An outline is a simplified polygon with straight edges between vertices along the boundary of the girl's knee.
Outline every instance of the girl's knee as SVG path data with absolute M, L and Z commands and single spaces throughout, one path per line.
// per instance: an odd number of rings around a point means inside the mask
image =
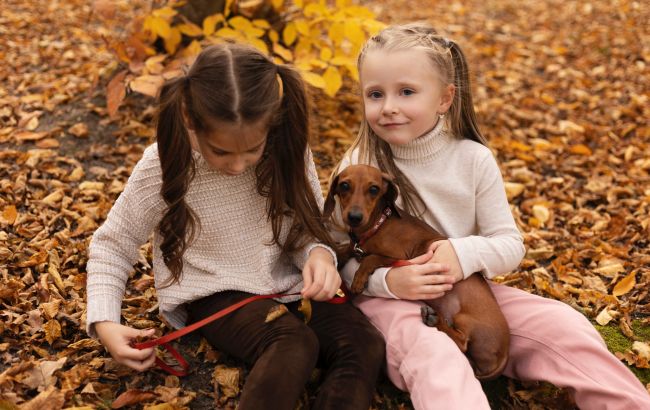
M 319 342 L 317 337 L 313 331 L 302 322 L 294 321 L 279 327 L 273 331 L 269 332 L 270 337 L 265 344 L 264 351 L 272 351 L 278 356 L 277 360 L 292 363 L 303 363 L 307 366 L 314 366 L 318 357 L 319 349 Z

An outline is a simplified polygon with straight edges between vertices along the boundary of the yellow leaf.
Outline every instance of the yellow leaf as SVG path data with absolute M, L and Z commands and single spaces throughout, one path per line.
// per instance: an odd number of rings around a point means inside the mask
M 194 40 L 183 50 L 182 55 L 185 57 L 191 56 L 195 56 L 199 54 L 201 52 L 202 48 L 199 42 L 195 40 Z
M 18 214 L 15 205 L 9 205 L 3 210 L 0 222 L 5 223 L 12 226 L 16 219 Z
M 170 54 L 174 54 L 178 46 L 182 40 L 182 34 L 178 28 L 175 27 L 171 29 L 169 37 L 164 39 L 164 43 L 166 51 Z
M 333 66 L 329 66 L 323 75 L 324 80 L 326 85 L 324 89 L 327 95 L 333 97 L 337 92 L 340 88 L 342 84 L 342 80 L 341 75 L 338 69 Z
M 232 10 L 232 5 L 234 1 L 235 0 L 226 0 L 226 3 L 224 9 L 224 13 L 225 17 L 228 17 L 230 14 Z
M 345 37 L 345 25 L 341 22 L 334 22 L 329 28 L 328 35 L 329 37 L 335 45 L 340 45 Z
M 162 7 L 164 8 L 157 9 L 152 12 L 154 16 L 168 20 L 175 16 L 177 13 L 177 11 L 170 7 Z
M 634 287 L 636 283 L 636 271 L 633 271 L 617 283 L 614 288 L 612 294 L 617 297 L 625 294 L 631 291 Z
M 256 19 L 252 21 L 252 24 L 256 27 L 258 27 L 264 29 L 269 29 L 271 28 L 270 24 L 267 20 L 261 19 Z
M 310 3 L 304 9 L 304 15 L 311 18 L 312 17 L 317 17 L 329 14 L 327 8 L 323 5 L 322 4 Z
M 267 315 L 265 319 L 265 323 L 268 323 L 275 320 L 280 317 L 287 313 L 288 311 L 287 307 L 283 304 L 278 304 L 273 306 L 272 306 L 267 313 Z
M 284 0 L 271 0 L 273 8 L 277 11 L 281 9 L 284 3 Z
M 179 24 L 177 27 L 180 32 L 190 37 L 197 37 L 203 35 L 203 30 L 199 27 L 196 25 L 192 23 L 186 23 L 184 24 Z
M 578 144 L 576 145 L 575 145 L 570 148 L 570 152 L 574 154 L 589 156 L 593 154 L 590 148 L 582 144 Z
M 169 37 L 171 33 L 171 28 L 168 22 L 162 18 L 158 17 L 149 16 L 148 19 L 150 19 L 150 25 L 151 31 L 161 38 L 165 39 Z
M 225 21 L 224 16 L 220 13 L 209 16 L 203 20 L 203 34 L 207 37 L 211 35 L 215 32 L 216 25 L 221 22 L 221 23 Z
M 294 49 L 294 56 L 308 57 L 311 52 L 312 44 L 312 43 L 307 37 L 303 37 L 299 39 L 297 44 Z
M 308 71 L 301 71 L 301 74 L 304 80 L 309 84 L 315 87 L 319 88 L 324 89 L 326 85 L 325 81 L 322 76 L 319 75 Z
M 279 35 L 278 35 L 277 31 L 271 29 L 271 30 L 268 31 L 268 36 L 271 42 L 274 44 L 278 43 L 279 39 Z
M 299 8 L 303 8 L 304 4 L 303 0 L 294 0 L 294 4 Z
M 295 41 L 297 37 L 297 33 L 295 24 L 293 22 L 289 22 L 285 27 L 283 31 L 283 41 L 286 46 L 290 46 Z
M 265 42 L 257 38 L 249 38 L 247 41 L 254 47 L 256 48 L 264 54 L 268 54 L 269 52 L 268 47 Z
M 215 33 L 215 36 L 219 37 L 237 39 L 241 39 L 241 34 L 231 28 L 225 27 L 220 29 Z
M 293 60 L 293 56 L 290 50 L 287 49 L 276 43 L 273 43 L 273 52 L 283 58 L 284 60 L 288 62 Z
M 308 36 L 310 33 L 309 24 L 307 21 L 303 20 L 295 20 L 295 25 L 297 32 L 303 35 Z
M 320 59 L 327 62 L 331 59 L 333 54 L 330 48 L 329 47 L 325 47 L 321 49 L 320 55 Z
M 242 31 L 252 27 L 253 26 L 250 20 L 242 16 L 235 16 L 228 20 L 228 24 L 233 28 L 238 30 L 242 30 Z
M 348 40 L 354 44 L 360 47 L 365 42 L 366 38 L 365 34 L 361 28 L 356 22 L 352 21 L 346 21 L 345 26 L 345 34 Z
M 336 8 L 342 8 L 350 5 L 350 0 L 336 0 L 335 5 L 336 3 Z

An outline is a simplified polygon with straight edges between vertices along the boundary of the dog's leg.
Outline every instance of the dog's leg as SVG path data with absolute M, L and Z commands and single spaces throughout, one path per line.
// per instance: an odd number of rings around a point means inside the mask
M 376 269 L 380 267 L 389 266 L 396 261 L 396 259 L 378 255 L 368 255 L 362 259 L 361 263 L 355 274 L 350 290 L 355 294 L 359 294 L 366 288 L 369 277 L 374 271 Z

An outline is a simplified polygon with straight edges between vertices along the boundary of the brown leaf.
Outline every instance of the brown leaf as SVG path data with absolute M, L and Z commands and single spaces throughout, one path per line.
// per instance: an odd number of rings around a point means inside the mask
M 33 399 L 21 406 L 21 410 L 58 410 L 63 407 L 65 400 L 65 396 L 64 392 L 60 391 L 54 386 L 50 386 L 47 390 L 42 392 Z
M 235 397 L 238 395 L 240 390 L 239 385 L 241 374 L 240 368 L 230 368 L 223 365 L 217 365 L 213 373 L 213 382 L 215 385 L 215 391 L 217 387 L 221 390 L 223 402 L 229 398 Z
M 117 112 L 125 97 L 126 93 L 126 89 L 125 78 L 128 70 L 123 70 L 114 76 L 108 84 L 106 90 L 107 106 L 107 110 L 110 117 L 114 118 Z
M 1 215 L 0 216 L 0 223 L 8 224 L 9 225 L 13 225 L 16 219 L 18 214 L 15 205 L 9 205 L 4 208 L 4 209 Z
M 111 407 L 113 409 L 118 409 L 127 406 L 129 406 L 144 402 L 148 402 L 158 397 L 156 394 L 152 392 L 144 391 L 135 389 L 131 389 L 121 394 L 117 399 L 112 402 Z
M 78 138 L 84 138 L 88 137 L 88 127 L 85 123 L 81 122 L 74 124 L 73 126 L 68 129 L 68 134 L 69 133 Z
M 302 314 L 303 314 L 305 323 L 309 323 L 311 319 L 312 315 L 312 308 L 310 300 L 308 299 L 303 298 L 298 309 Z
M 28 376 L 20 382 L 33 389 L 37 389 L 39 391 L 43 391 L 51 386 L 53 386 L 56 381 L 56 377 L 53 376 L 53 373 L 63 367 L 68 358 L 63 357 L 56 361 L 49 361 L 39 362 L 36 367 L 32 368 L 28 373 Z
M 49 344 L 52 345 L 54 341 L 58 340 L 61 336 L 61 324 L 56 320 L 54 319 L 49 321 L 42 326 L 45 332 L 45 337 Z
M 631 291 L 634 287 L 636 283 L 636 271 L 633 271 L 617 283 L 614 288 L 612 292 L 613 296 L 617 297 L 626 294 Z

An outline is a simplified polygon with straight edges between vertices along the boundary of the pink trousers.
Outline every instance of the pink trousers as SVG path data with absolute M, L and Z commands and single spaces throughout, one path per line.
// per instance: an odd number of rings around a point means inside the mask
M 509 325 L 511 337 L 509 360 L 504 372 L 506 376 L 521 380 L 547 381 L 559 387 L 567 387 L 580 409 L 650 409 L 650 396 L 646 389 L 628 368 L 608 351 L 600 335 L 583 315 L 561 302 L 533 295 L 518 289 L 491 283 L 491 287 Z M 387 374 L 397 387 L 410 393 L 412 403 L 416 409 L 489 409 L 488 401 L 466 358 L 447 335 L 422 323 L 419 302 L 358 296 L 354 302 L 386 338 Z

